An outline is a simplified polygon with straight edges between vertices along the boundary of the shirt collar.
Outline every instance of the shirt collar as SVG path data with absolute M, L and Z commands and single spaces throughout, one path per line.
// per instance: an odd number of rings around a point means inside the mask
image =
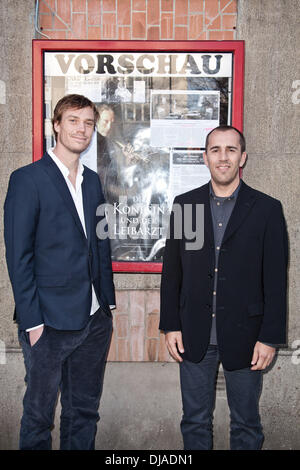
M 53 152 L 54 148 L 51 148 L 46 151 L 56 164 L 62 173 L 65 178 L 67 178 L 69 174 L 69 170 L 62 162 Z M 84 170 L 84 167 L 81 161 L 79 159 L 78 164 L 78 169 L 77 176 L 82 175 Z
M 209 184 L 209 193 L 211 197 L 218 199 L 229 199 L 227 200 L 235 199 L 237 196 L 241 186 L 241 179 L 238 186 L 230 196 L 226 198 L 224 197 L 216 196 L 213 190 L 213 188 L 210 180 Z

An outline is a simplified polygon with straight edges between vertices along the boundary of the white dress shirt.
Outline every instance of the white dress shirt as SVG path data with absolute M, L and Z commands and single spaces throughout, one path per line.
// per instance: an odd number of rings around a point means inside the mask
M 75 189 L 68 177 L 69 173 L 69 170 L 54 153 L 52 149 L 47 150 L 48 153 L 60 170 L 70 191 L 73 200 L 79 217 L 86 237 L 87 236 L 86 231 L 85 221 L 84 214 L 82 192 L 82 187 L 83 175 L 84 167 L 79 159 L 78 165 L 77 176 L 76 175 Z M 92 284 L 92 301 L 90 315 L 92 315 L 98 310 L 100 306 L 97 299 L 95 291 Z M 38 328 L 44 325 L 42 324 L 31 328 L 25 331 L 30 331 Z

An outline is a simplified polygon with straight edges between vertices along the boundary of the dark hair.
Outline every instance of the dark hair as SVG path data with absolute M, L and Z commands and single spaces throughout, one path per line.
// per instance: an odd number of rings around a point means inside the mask
M 207 134 L 206 138 L 205 147 L 205 151 L 207 152 L 209 140 L 210 135 L 215 131 L 219 130 L 217 131 L 225 132 L 229 130 L 233 130 L 237 132 L 239 134 L 241 150 L 242 153 L 245 152 L 246 148 L 246 143 L 245 138 L 242 132 L 241 132 L 236 128 L 232 126 L 228 125 L 221 125 L 215 128 Z
M 62 118 L 63 113 L 67 110 L 72 108 L 77 109 L 82 109 L 88 107 L 92 108 L 94 114 L 95 126 L 99 118 L 99 113 L 94 103 L 84 96 L 77 94 L 70 94 L 66 95 L 58 101 L 55 107 L 52 122 L 53 131 L 56 139 L 57 139 L 57 133 L 54 128 L 54 123 L 60 123 Z
M 112 111 L 114 114 L 114 110 L 113 107 L 105 103 L 102 104 L 97 107 L 99 114 L 100 118 L 102 113 L 104 111 Z

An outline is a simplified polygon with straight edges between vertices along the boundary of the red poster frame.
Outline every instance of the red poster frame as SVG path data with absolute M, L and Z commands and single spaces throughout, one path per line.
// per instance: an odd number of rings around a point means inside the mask
M 33 71 L 32 90 L 32 110 L 33 116 L 32 137 L 33 161 L 40 159 L 43 154 L 43 98 L 44 94 L 43 85 L 43 58 L 44 52 L 81 51 L 92 52 L 108 51 L 115 52 L 138 52 L 142 51 L 165 52 L 214 52 L 233 53 L 232 125 L 243 132 L 243 106 L 244 84 L 244 41 L 131 41 L 114 41 L 106 40 L 102 41 L 88 40 L 32 40 Z M 160 273 L 162 269 L 162 263 L 156 262 L 113 262 L 113 268 L 114 272 L 149 273 Z

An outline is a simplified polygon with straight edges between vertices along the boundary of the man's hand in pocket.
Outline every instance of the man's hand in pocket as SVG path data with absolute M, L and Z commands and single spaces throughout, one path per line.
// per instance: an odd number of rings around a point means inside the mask
M 44 327 L 43 325 L 40 327 L 30 331 L 29 334 L 30 345 L 33 346 L 39 339 L 43 332 Z

